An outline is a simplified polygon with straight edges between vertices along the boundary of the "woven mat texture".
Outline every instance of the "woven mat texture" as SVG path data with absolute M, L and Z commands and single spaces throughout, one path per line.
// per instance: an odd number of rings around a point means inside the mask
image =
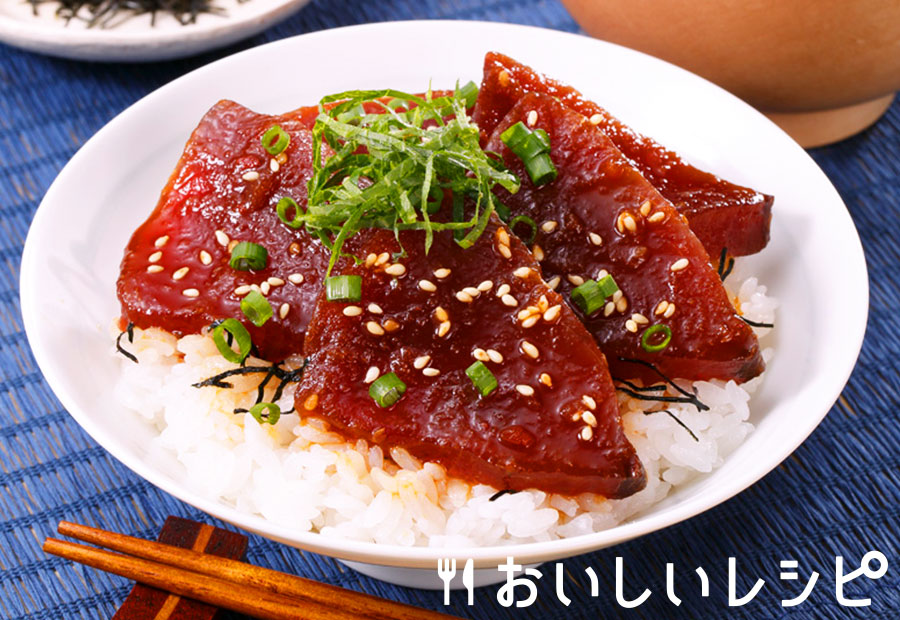
M 841 398 L 815 433 L 783 464 L 750 489 L 722 505 L 684 523 L 620 546 L 565 561 L 565 592 L 573 601 L 568 609 L 556 600 L 553 565 L 544 565 L 537 603 L 526 609 L 505 609 L 497 603 L 497 586 L 477 590 L 475 607 L 466 607 L 464 594 L 454 594 L 449 612 L 466 618 L 527 618 L 896 618 L 900 612 L 900 450 L 900 326 L 898 272 L 900 261 L 900 100 L 876 126 L 852 139 L 811 153 L 842 194 L 859 230 L 869 265 L 871 304 L 868 331 L 859 362 Z M 35 363 L 24 334 L 18 296 L 19 261 L 30 221 L 47 187 L 78 148 L 116 114 L 157 87 L 221 56 L 291 35 L 364 22 L 420 18 L 474 19 L 515 22 L 577 32 L 577 25 L 559 3 L 551 0 L 393 0 L 386 2 L 320 0 L 261 35 L 225 50 L 186 60 L 146 65 L 89 64 L 48 58 L 0 45 L 0 617 L 9 619 L 110 618 L 130 588 L 128 581 L 42 554 L 40 544 L 62 518 L 152 538 L 169 513 L 214 523 L 210 518 L 146 483 L 111 457 L 79 428 L 52 394 Z M 440 594 L 397 587 L 361 576 L 328 558 L 252 537 L 248 558 L 254 563 L 420 606 L 444 610 Z M 843 555 L 851 568 L 871 549 L 881 550 L 892 564 L 881 581 L 856 580 L 847 586 L 847 596 L 873 598 L 871 607 L 854 612 L 835 603 L 835 555 Z M 613 576 L 616 555 L 623 556 L 627 573 L 626 592 L 632 599 L 646 587 L 653 592 L 648 602 L 629 612 L 615 605 Z M 727 557 L 738 557 L 738 593 L 744 594 L 759 576 L 767 585 L 750 604 L 727 609 Z M 822 575 L 806 603 L 782 609 L 780 599 L 798 595 L 813 569 Z M 676 608 L 665 597 L 665 563 L 675 562 L 677 592 L 684 602 Z M 800 582 L 779 582 L 779 561 L 798 559 Z M 694 569 L 702 565 L 711 578 L 710 598 L 702 598 Z M 600 595 L 592 599 L 584 569 L 591 566 L 600 577 Z

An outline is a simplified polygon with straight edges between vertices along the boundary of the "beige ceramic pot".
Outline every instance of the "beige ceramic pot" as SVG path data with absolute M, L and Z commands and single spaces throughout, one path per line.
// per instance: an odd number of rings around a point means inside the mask
M 806 147 L 837 141 L 868 127 L 884 113 L 900 86 L 900 0 L 629 0 L 623 3 L 606 0 L 562 0 L 571 13 L 588 34 L 657 56 L 708 78 L 760 109 Z

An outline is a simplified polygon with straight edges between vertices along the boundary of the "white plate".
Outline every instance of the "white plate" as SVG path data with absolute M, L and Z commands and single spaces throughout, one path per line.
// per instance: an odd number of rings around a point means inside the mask
M 28 0 L 1 0 L 0 5 L 0 41 L 32 51 L 78 60 L 139 62 L 164 60 L 192 55 L 230 44 L 253 35 L 286 18 L 310 0 L 214 0 L 215 5 L 224 9 L 226 15 L 200 14 L 195 24 L 182 25 L 171 15 L 159 13 L 153 26 L 149 13 L 119 21 L 111 28 L 87 28 L 85 21 L 74 19 L 68 23 L 54 14 L 58 6 L 52 2 L 41 3 L 36 17 Z
M 559 559 L 628 540 L 696 515 L 740 492 L 778 465 L 810 434 L 836 400 L 855 363 L 863 337 L 868 307 L 867 274 L 858 235 L 841 199 L 822 172 L 798 145 L 760 114 L 716 86 L 664 62 L 618 46 L 570 34 L 519 26 L 466 22 L 411 22 L 370 25 L 315 33 L 269 44 L 208 65 L 152 93 L 115 118 L 79 151 L 50 188 L 35 217 L 26 243 L 21 272 L 21 301 L 27 334 L 40 368 L 65 407 L 96 440 L 131 469 L 159 487 L 213 515 L 273 539 L 329 555 L 361 562 L 430 569 L 446 550 L 392 546 L 324 538 L 316 534 L 296 532 L 201 497 L 184 487 L 178 463 L 150 462 L 145 430 L 111 403 L 110 389 L 120 363 L 110 355 L 109 323 L 119 312 L 114 285 L 122 252 L 133 229 L 148 216 L 189 135 L 204 112 L 220 98 L 231 98 L 261 112 L 277 113 L 317 101 L 321 95 L 353 88 L 394 87 L 416 91 L 427 86 L 450 87 L 458 80 L 480 80 L 484 51 L 497 49 L 577 87 L 631 125 L 677 149 L 698 165 L 776 196 L 771 244 L 765 251 L 746 260 L 747 270 L 759 275 L 782 304 L 778 314 L 777 355 L 751 409 L 756 429 L 719 470 L 677 491 L 647 513 L 617 527 L 586 536 L 545 543 L 454 550 L 461 557 L 475 557 L 478 566 L 496 566 L 508 553 L 525 563 Z M 326 63 L 304 63 L 302 79 L 289 79 L 293 66 L 322 54 L 327 49 Z M 396 62 L 376 53 L 389 40 L 395 49 L 416 51 L 396 55 Z

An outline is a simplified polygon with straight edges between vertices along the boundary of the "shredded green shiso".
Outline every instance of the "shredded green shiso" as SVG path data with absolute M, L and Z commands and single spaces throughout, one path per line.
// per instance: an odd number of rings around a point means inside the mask
M 468 248 L 479 238 L 499 203 L 491 191 L 497 184 L 511 192 L 517 192 L 520 182 L 499 160 L 481 149 L 478 129 L 466 114 L 478 90 L 468 84 L 447 96 L 435 97 L 430 89 L 423 97 L 391 89 L 343 92 L 323 97 L 313 132 L 313 174 L 308 183 L 308 208 L 290 220 L 282 218 L 285 223 L 296 228 L 303 226 L 332 251 L 327 276 L 339 257 L 345 241 L 364 228 L 392 229 L 397 236 L 400 230 L 424 230 L 426 253 L 432 245 L 434 231 L 454 230 L 460 247 Z M 445 193 L 453 195 L 454 207 L 450 221 L 435 221 L 430 218 L 441 206 Z M 467 197 L 472 207 L 464 211 L 461 203 Z M 323 159 L 327 147 L 334 153 Z

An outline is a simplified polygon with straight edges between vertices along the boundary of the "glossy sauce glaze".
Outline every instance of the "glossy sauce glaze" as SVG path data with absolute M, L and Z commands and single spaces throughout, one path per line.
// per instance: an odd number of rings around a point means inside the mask
M 606 136 L 585 118 L 549 96 L 530 93 L 522 98 L 498 125 L 485 148 L 502 155 L 507 166 L 523 180 L 521 189 L 513 196 L 499 189 L 501 199 L 515 213 L 530 216 L 537 224 L 536 248 L 545 280 L 559 279 L 558 291 L 571 303 L 571 290 L 583 280 L 598 279 L 601 270 L 611 274 L 620 287 L 621 297 L 612 298 L 598 311 L 586 317 L 572 304 L 607 356 L 613 377 L 658 382 L 660 377 L 645 366 L 621 359 L 641 359 L 652 363 L 667 376 L 693 380 L 717 379 L 743 381 L 758 375 L 765 368 L 756 338 L 750 327 L 738 317 L 702 245 L 673 206 L 628 161 Z M 517 122 L 529 123 L 548 132 L 552 143 L 551 156 L 559 174 L 555 181 L 538 188 L 531 184 L 520 160 L 503 143 L 499 134 Z M 645 329 L 656 323 L 667 325 L 672 331 L 671 343 L 662 352 L 648 353 L 640 343 Z
M 419 459 L 442 463 L 452 475 L 506 489 L 536 488 L 566 494 L 592 492 L 611 497 L 625 497 L 644 487 L 644 471 L 621 426 L 615 394 L 603 354 L 559 295 L 548 288 L 539 275 L 539 268 L 526 248 L 495 219 L 471 249 L 461 250 L 448 232 L 436 233 L 433 248 L 425 255 L 423 232 L 406 231 L 399 236 L 408 257 L 393 260 L 400 249 L 391 231 L 364 231 L 351 241 L 356 255 L 366 260 L 358 266 L 343 264 L 340 272 L 362 276 L 362 300 L 343 304 L 321 297 L 306 337 L 305 352 L 311 361 L 296 394 L 296 408 L 304 415 L 320 416 L 350 438 L 361 438 L 385 447 L 402 447 Z M 382 409 L 369 394 L 371 380 L 392 371 L 406 384 L 406 392 L 395 405 Z M 498 381 L 496 391 L 481 397 L 464 370 L 481 359 Z
M 676 153 L 667 149 L 653 140 L 636 132 L 598 105 L 586 99 L 575 89 L 543 76 L 517 61 L 498 53 L 490 52 L 485 57 L 483 81 L 473 116 L 487 139 L 501 120 L 525 93 L 532 92 L 553 96 L 600 128 L 656 189 L 671 202 L 687 218 L 692 229 L 712 257 L 717 259 L 724 247 L 730 255 L 741 256 L 758 252 L 768 243 L 773 197 L 748 188 L 739 186 L 691 166 Z

